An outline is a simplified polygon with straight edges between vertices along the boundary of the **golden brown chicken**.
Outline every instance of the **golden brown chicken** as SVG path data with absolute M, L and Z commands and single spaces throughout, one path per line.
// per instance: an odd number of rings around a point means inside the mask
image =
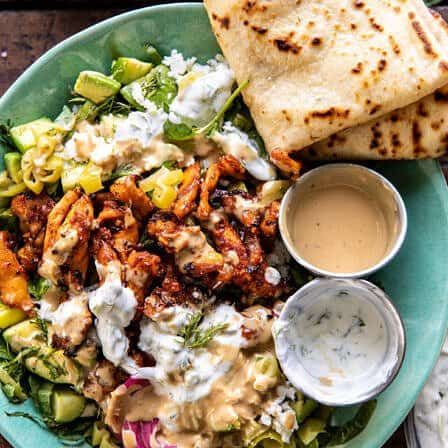
M 33 303 L 28 292 L 27 277 L 25 272 L 19 263 L 15 254 L 11 249 L 9 243 L 9 236 L 8 232 L 0 231 L 0 268 L 1 272 L 0 279 L 0 300 L 5 304 L 14 308 L 18 308 L 28 313 L 32 313 Z
M 20 225 L 20 229 L 24 243 L 23 247 L 19 249 L 17 255 L 21 264 L 27 271 L 31 272 L 35 271 L 42 256 L 46 225 L 48 216 L 55 204 L 55 202 L 49 196 L 44 193 L 37 196 L 30 193 L 24 193 L 13 198 L 11 202 L 11 211 L 18 217 Z
M 222 255 L 215 251 L 208 242 L 206 237 L 199 226 L 189 226 L 179 223 L 174 216 L 168 214 L 158 213 L 149 220 L 147 227 L 147 233 L 158 241 L 168 253 L 174 254 L 176 264 L 181 273 L 189 275 L 193 277 L 202 277 L 205 275 L 219 271 L 222 267 L 224 262 Z
M 185 169 L 183 180 L 178 192 L 178 198 L 173 206 L 173 212 L 179 219 L 183 219 L 193 211 L 197 207 L 196 200 L 199 193 L 201 181 L 200 164 L 196 163 Z
M 243 179 L 245 174 L 245 169 L 237 159 L 229 154 L 222 157 L 208 168 L 204 181 L 201 186 L 200 201 L 199 206 L 196 213 L 199 219 L 203 220 L 207 219 L 212 211 L 212 208 L 209 202 L 210 196 L 217 186 L 221 177 L 229 177 L 239 179 Z
M 67 192 L 49 214 L 44 243 L 42 262 L 39 268 L 39 274 L 56 285 L 62 285 L 67 287 L 72 291 L 78 291 L 82 289 L 89 261 L 88 250 L 89 239 L 93 221 L 93 207 L 89 197 L 77 190 Z
M 270 154 L 270 159 L 282 172 L 286 174 L 293 179 L 297 179 L 299 176 L 303 165 L 301 161 L 293 159 L 291 155 L 281 150 L 273 150 Z
M 136 176 L 128 176 L 118 180 L 109 188 L 114 198 L 126 204 L 131 208 L 132 212 L 139 222 L 144 221 L 153 210 L 154 207 L 149 197 L 136 185 Z

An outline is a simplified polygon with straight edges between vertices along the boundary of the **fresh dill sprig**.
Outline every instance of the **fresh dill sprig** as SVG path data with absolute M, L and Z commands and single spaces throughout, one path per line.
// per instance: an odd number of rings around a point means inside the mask
M 106 115 L 110 114 L 119 115 L 128 115 L 132 109 L 130 105 L 121 101 L 117 99 L 117 96 L 113 96 L 97 106 L 96 111 L 97 115 Z
M 14 143 L 10 134 L 10 130 L 13 126 L 11 120 L 6 120 L 6 122 L 0 122 L 0 147 L 4 147 L 7 151 L 16 151 L 17 149 Z
M 215 336 L 226 329 L 228 325 L 224 323 L 212 325 L 205 329 L 199 328 L 203 318 L 203 314 L 200 310 L 199 312 L 192 314 L 187 324 L 181 329 L 180 335 L 184 340 L 184 346 L 191 349 L 203 347 L 207 345 Z
M 44 333 L 46 338 L 47 338 L 48 334 L 48 322 L 38 316 L 32 320 L 32 323 L 36 324 L 43 332 Z

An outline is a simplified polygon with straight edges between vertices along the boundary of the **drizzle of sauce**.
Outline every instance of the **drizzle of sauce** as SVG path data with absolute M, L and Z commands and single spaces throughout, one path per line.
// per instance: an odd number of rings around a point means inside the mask
M 376 199 L 361 189 L 350 185 L 337 184 L 327 186 L 310 188 L 295 205 L 292 218 L 293 224 L 291 233 L 294 244 L 302 258 L 318 268 L 337 273 L 348 273 L 357 272 L 371 267 L 378 263 L 387 253 L 390 238 L 386 218 L 380 205 Z

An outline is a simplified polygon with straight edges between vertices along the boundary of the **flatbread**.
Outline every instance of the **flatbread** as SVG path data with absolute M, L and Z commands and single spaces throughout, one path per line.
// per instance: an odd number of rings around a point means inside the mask
M 404 108 L 399 109 L 377 119 L 332 135 L 328 138 L 313 145 L 300 153 L 300 157 L 306 159 L 331 160 L 345 160 L 370 159 L 374 160 L 397 159 L 413 159 L 434 158 L 442 155 L 448 150 L 448 85 L 421 100 Z
M 432 17 L 422 0 L 204 0 L 213 29 L 224 54 L 240 83 L 248 79 L 250 83 L 243 93 L 256 125 L 270 153 L 296 151 L 346 128 L 361 124 L 417 101 L 448 83 L 448 33 L 446 27 Z

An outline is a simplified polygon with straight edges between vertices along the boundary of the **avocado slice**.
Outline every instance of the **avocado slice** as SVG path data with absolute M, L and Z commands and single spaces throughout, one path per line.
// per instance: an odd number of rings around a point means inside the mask
M 298 430 L 298 435 L 301 442 L 306 446 L 313 442 L 320 433 L 325 431 L 326 422 L 318 419 L 312 418 L 308 418 Z
M 118 448 L 118 446 L 114 443 L 111 441 L 111 437 L 109 433 L 108 435 L 101 440 L 100 447 L 98 448 Z
M 37 120 L 14 127 L 10 129 L 10 134 L 16 147 L 23 153 L 36 145 L 36 141 L 37 137 L 46 133 L 55 128 L 55 124 L 48 118 L 44 117 Z
M 102 440 L 110 435 L 107 429 L 99 422 L 95 422 L 93 426 L 92 437 L 91 443 L 94 447 L 100 445 Z
M 119 82 L 125 85 L 130 83 L 140 78 L 150 72 L 153 66 L 151 63 L 144 62 L 134 58 L 120 57 L 113 62 L 111 67 L 112 73 L 112 77 Z
M 78 387 L 83 378 L 81 367 L 71 358 L 65 355 L 62 350 L 56 350 L 48 346 L 46 342 L 46 335 L 37 323 L 31 320 L 27 320 L 14 325 L 3 332 L 3 336 L 13 352 L 18 352 L 26 348 L 36 348 L 37 352 L 25 358 L 25 367 L 31 372 L 51 382 L 59 384 L 69 384 Z
M 36 355 L 30 356 L 25 359 L 25 367 L 31 372 L 51 382 L 58 384 L 70 384 L 77 388 L 82 381 L 83 377 L 81 369 L 75 361 L 64 354 L 63 350 L 55 350 L 47 346 L 40 347 Z
M 23 176 L 21 170 L 21 154 L 18 152 L 5 153 L 4 158 L 5 165 L 9 176 L 15 183 L 19 183 L 23 181 Z
M 24 311 L 20 310 L 21 309 L 12 308 L 0 302 L 0 329 L 5 329 L 20 322 L 24 320 L 27 316 Z
M 93 71 L 83 71 L 79 74 L 74 87 L 74 91 L 81 96 L 91 101 L 96 104 L 100 104 L 110 97 L 118 93 L 120 89 L 121 85 L 119 82 L 101 73 Z
M 46 344 L 46 338 L 44 333 L 37 323 L 31 320 L 25 320 L 9 328 L 3 332 L 3 337 L 13 352 L 18 352 L 25 348 L 45 346 Z
M 56 423 L 67 423 L 76 419 L 82 415 L 86 405 L 86 401 L 85 397 L 67 388 L 60 387 L 56 387 L 52 395 L 52 401 L 51 399 L 53 413 L 53 417 Z

